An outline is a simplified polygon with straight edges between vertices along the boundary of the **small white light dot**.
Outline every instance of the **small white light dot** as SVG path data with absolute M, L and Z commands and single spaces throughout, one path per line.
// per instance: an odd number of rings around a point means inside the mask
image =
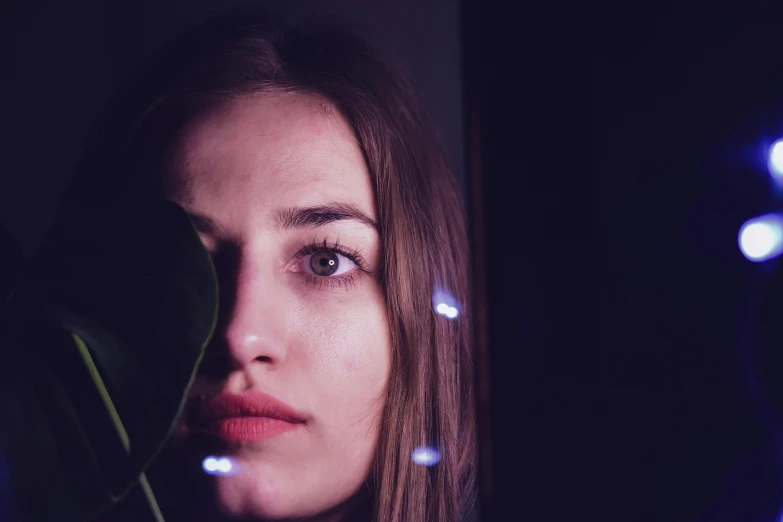
M 447 317 L 452 319 L 457 317 L 458 315 L 458 310 L 454 307 L 449 307 L 445 313 Z
M 412 459 L 414 463 L 426 466 L 432 466 L 438 463 L 441 457 L 439 452 L 435 449 L 430 447 L 417 447 L 412 453 Z
M 776 214 L 768 214 L 747 221 L 741 228 L 739 234 L 739 247 L 747 259 L 756 262 L 766 261 L 783 253 L 783 217 Z
M 770 172 L 774 177 L 783 178 L 783 140 L 780 140 L 771 147 L 769 154 L 769 166 Z
M 232 464 L 230 460 L 226 458 L 221 458 L 217 463 L 217 468 L 220 472 L 225 473 L 226 473 L 230 472 L 232 468 Z
M 205 471 L 209 473 L 215 472 L 218 468 L 218 460 L 213 457 L 208 457 L 204 459 L 202 466 Z
M 436 309 L 438 313 L 445 315 L 447 315 L 450 308 L 447 304 L 443 303 L 441 303 L 437 305 Z

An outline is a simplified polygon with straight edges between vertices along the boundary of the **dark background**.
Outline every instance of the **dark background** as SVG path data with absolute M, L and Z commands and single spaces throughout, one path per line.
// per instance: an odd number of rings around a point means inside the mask
M 766 147 L 783 136 L 783 48 L 778 37 L 783 29 L 782 4 L 770 2 L 711 4 L 704 2 L 658 2 L 647 11 L 614 4 L 607 11 L 614 22 L 598 42 L 593 72 L 593 149 L 597 162 L 602 250 L 601 337 L 610 389 L 609 448 L 612 453 L 613 499 L 625 515 L 636 520 L 778 521 L 783 510 L 780 476 L 767 432 L 761 428 L 742 362 L 751 349 L 745 312 L 757 299 L 754 286 L 767 283 L 764 274 L 775 266 L 760 267 L 744 260 L 737 246 L 737 233 L 744 220 L 781 207 L 766 171 Z
M 765 172 L 765 146 L 783 135 L 783 9 L 774 3 L 746 2 L 725 6 L 703 2 L 525 4 L 514 10 L 495 0 L 376 2 L 344 1 L 333 3 L 278 3 L 293 12 L 322 9 L 360 20 L 373 30 L 379 43 L 408 65 L 439 125 L 450 157 L 466 187 L 476 234 L 474 252 L 486 301 L 491 411 L 480 413 L 484 433 L 492 435 L 491 451 L 482 462 L 484 520 L 585 520 L 777 522 L 783 509 L 783 485 L 775 452 L 774 418 L 760 416 L 758 397 L 750 395 L 744 362 L 750 352 L 747 314 L 777 267 L 747 263 L 737 248 L 736 234 L 743 220 L 781 207 Z M 173 1 L 159 3 L 40 2 L 11 5 L 0 37 L 3 51 L 2 150 L 5 173 L 0 179 L 0 217 L 30 253 L 44 232 L 92 115 L 139 61 L 183 26 L 198 20 L 217 3 Z
M 759 266 L 744 260 L 737 246 L 737 233 L 744 220 L 781 207 L 766 172 L 765 147 L 783 135 L 783 14 L 780 3 L 661 1 L 650 3 L 626 2 L 528 4 L 513 15 L 496 2 L 466 2 L 466 9 L 481 23 L 476 35 L 466 31 L 468 56 L 478 41 L 467 82 L 480 107 L 483 207 L 493 422 L 493 497 L 486 504 L 490 520 L 573 520 L 778 522 L 783 506 L 783 494 L 776 450 L 780 397 L 765 396 L 773 406 L 763 418 L 749 391 L 744 361 L 753 356 L 748 315 L 760 289 L 770 286 L 776 263 Z M 757 332 L 771 350 L 781 346 L 780 338 Z M 762 367 L 771 381 L 778 380 L 775 366 Z

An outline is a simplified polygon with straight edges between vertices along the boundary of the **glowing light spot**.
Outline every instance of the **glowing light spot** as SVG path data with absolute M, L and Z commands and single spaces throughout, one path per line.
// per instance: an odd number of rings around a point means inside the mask
M 767 214 L 747 221 L 740 229 L 738 239 L 740 248 L 744 256 L 749 260 L 755 262 L 762 262 L 776 257 L 783 253 L 783 216 L 776 214 Z
M 213 456 L 209 456 L 203 460 L 202 466 L 205 472 L 212 475 L 220 475 L 235 474 L 237 470 L 233 461 L 229 458 L 224 457 L 220 458 L 217 458 Z
M 779 140 L 770 148 L 768 165 L 771 175 L 783 181 L 783 140 Z
M 202 465 L 203 469 L 208 473 L 214 473 L 218 468 L 218 460 L 213 457 L 208 457 L 204 459 Z
M 417 447 L 412 453 L 412 459 L 414 463 L 426 466 L 432 466 L 438 463 L 441 458 L 440 453 L 436 449 L 429 447 Z
M 452 319 L 457 317 L 459 313 L 456 307 L 452 307 L 445 303 L 441 303 L 437 305 L 436 310 L 438 313 Z
M 433 299 L 432 304 L 437 313 L 452 319 L 456 318 L 459 314 L 456 299 L 446 291 L 442 290 L 436 290 L 433 294 Z
M 227 458 L 223 458 L 217 461 L 217 470 L 221 472 L 222 473 L 227 473 L 231 471 L 232 469 L 232 465 L 231 461 Z

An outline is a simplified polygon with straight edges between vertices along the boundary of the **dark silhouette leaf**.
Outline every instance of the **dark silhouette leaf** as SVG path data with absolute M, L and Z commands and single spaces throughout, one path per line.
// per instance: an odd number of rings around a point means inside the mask
M 15 335 L 7 335 L 3 350 L 10 353 L 14 370 L 4 369 L 9 375 L 1 392 L 12 400 L 0 403 L 15 423 L 6 436 L 6 446 L 17 449 L 12 480 L 18 493 L 31 496 L 34 487 L 42 488 L 40 505 L 25 502 L 25 508 L 17 510 L 31 520 L 84 520 L 100 513 L 126 494 L 166 441 L 183 406 L 184 397 L 214 329 L 217 316 L 217 283 L 212 261 L 185 212 L 176 204 L 162 200 L 115 202 L 86 210 L 55 227 L 14 293 L 3 319 L 17 328 Z

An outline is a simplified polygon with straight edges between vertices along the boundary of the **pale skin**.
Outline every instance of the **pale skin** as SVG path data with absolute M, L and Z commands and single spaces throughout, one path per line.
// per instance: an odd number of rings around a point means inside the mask
M 390 335 L 384 301 L 378 277 L 381 259 L 380 235 L 368 221 L 377 221 L 373 190 L 364 157 L 346 120 L 334 110 L 326 111 L 312 97 L 288 94 L 264 94 L 225 103 L 189 124 L 168 157 L 164 178 L 164 195 L 193 215 L 209 217 L 196 220 L 203 243 L 215 257 L 221 279 L 221 318 L 209 351 L 221 354 L 227 363 L 223 371 L 198 375 L 188 397 L 225 391 L 236 393 L 263 390 L 307 415 L 304 428 L 245 445 L 228 453 L 244 470 L 235 476 L 209 477 L 207 495 L 227 518 L 334 520 L 346 515 L 340 507 L 361 488 L 369 474 L 378 439 L 380 415 L 390 370 Z M 334 274 L 323 276 L 312 271 L 311 254 L 296 258 L 303 245 L 325 242 L 359 254 L 367 274 L 344 255 L 328 255 L 340 265 Z M 283 223 L 290 210 L 339 204 L 365 216 L 366 220 L 345 218 L 325 223 Z M 188 436 L 178 432 L 170 444 L 177 445 Z M 221 264 L 223 253 L 234 252 Z

